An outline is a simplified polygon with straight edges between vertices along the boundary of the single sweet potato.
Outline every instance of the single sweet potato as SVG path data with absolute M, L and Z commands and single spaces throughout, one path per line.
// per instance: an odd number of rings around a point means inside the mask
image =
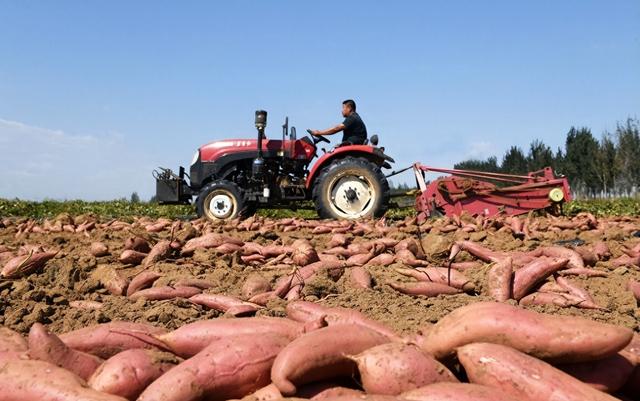
M 444 284 L 452 287 L 460 289 L 466 292 L 473 292 L 475 289 L 475 284 L 466 276 L 462 273 L 458 271 L 444 267 L 419 267 L 414 270 L 422 274 L 417 274 L 413 277 L 417 277 L 419 281 L 430 281 L 436 283 Z
M 542 258 L 538 258 L 514 272 L 513 287 L 513 295 L 514 299 L 519 300 L 525 296 L 533 288 L 543 280 L 555 272 L 568 265 L 569 259 L 565 258 L 556 258 L 552 259 Z
M 389 342 L 389 338 L 365 327 L 353 324 L 338 324 L 313 331 L 298 338 L 285 347 L 278 355 L 271 371 L 271 379 L 283 395 L 292 395 L 296 393 L 296 386 L 310 382 L 329 379 L 344 376 L 351 377 L 355 371 L 355 363 L 345 355 L 354 355 L 374 346 Z
M 571 364 L 557 365 L 557 368 L 598 390 L 610 393 L 614 393 L 623 387 L 631 375 L 636 365 L 620 353 L 609 357 L 594 361 Z
M 518 303 L 522 306 L 543 305 L 552 305 L 563 308 L 565 307 L 578 306 L 582 300 L 576 299 L 568 294 L 564 293 L 546 292 L 534 292 L 520 299 Z
M 552 246 L 548 247 L 541 248 L 541 252 L 543 256 L 554 258 L 565 259 L 569 259 L 566 265 L 568 269 L 576 268 L 584 268 L 585 266 L 584 262 L 582 258 L 579 253 L 572 249 L 567 248 L 559 246 Z
M 400 399 L 412 401 L 515 401 L 512 396 L 496 388 L 476 384 L 441 382 L 432 384 L 406 392 L 400 395 Z M 522 397 L 522 401 L 529 400 Z
M 129 265 L 138 265 L 146 258 L 147 254 L 130 249 L 123 251 L 120 255 L 119 260 L 121 263 Z
M 145 254 L 150 252 L 151 248 L 148 242 L 144 238 L 138 237 L 130 237 L 125 240 L 124 247 L 125 250 L 133 250 L 137 252 L 143 253 Z
M 220 294 L 201 293 L 190 297 L 189 300 L 194 303 L 200 305 L 223 312 L 227 312 L 232 311 L 228 314 L 235 316 L 247 316 L 255 314 L 259 310 L 261 309 L 261 306 L 247 302 L 231 296 Z
M 181 251 L 181 255 L 188 255 L 192 254 L 197 249 L 202 249 L 215 248 L 225 243 L 230 243 L 235 244 L 239 246 L 243 246 L 243 241 L 233 238 L 229 236 L 215 233 L 210 233 L 202 236 L 191 239 L 185 244 Z
M 3 278 L 18 278 L 29 274 L 43 268 L 48 261 L 57 255 L 58 252 L 33 252 L 33 251 L 28 254 L 15 257 L 8 260 L 5 264 L 0 274 Z
M 224 400 L 239 398 L 269 384 L 269 372 L 276 357 L 289 342 L 289 338 L 273 334 L 264 334 L 260 335 L 246 334 L 226 337 L 212 343 L 196 355 L 165 373 L 147 387 L 139 397 L 137 401 L 195 401 L 204 398 L 211 401 Z
M 116 395 L 134 401 L 147 386 L 181 361 L 178 357 L 170 353 L 144 349 L 131 349 L 119 353 L 105 361 L 91 376 L 88 380 L 88 386 L 101 392 Z
M 368 289 L 372 288 L 372 278 L 369 272 L 362 266 L 354 266 L 349 269 L 349 277 L 351 285 L 357 288 Z
M 161 342 L 155 341 L 152 335 L 161 335 L 168 331 L 165 329 L 142 323 L 137 323 L 117 321 L 90 326 L 63 334 L 59 336 L 64 343 L 71 348 L 92 354 L 105 359 L 125 350 L 135 348 L 154 348 L 159 344 L 161 349 L 166 348 Z M 140 334 L 146 335 L 152 340 L 141 339 Z
M 461 293 L 461 290 L 447 285 L 428 281 L 421 281 L 419 282 L 407 282 L 403 283 L 397 282 L 389 282 L 388 285 L 395 290 L 408 295 L 420 295 L 430 297 L 434 297 L 440 295 L 448 295 Z
M 367 265 L 372 266 L 381 266 L 385 267 L 390 265 L 394 262 L 395 258 L 395 256 L 391 254 L 387 253 L 383 253 L 374 257 L 367 262 Z
M 354 309 L 339 307 L 328 307 L 308 301 L 296 301 L 287 303 L 286 310 L 287 316 L 291 319 L 300 322 L 309 323 L 324 320 L 328 325 L 347 324 L 355 324 L 363 326 L 375 331 L 393 340 L 400 340 L 398 334 L 385 325 L 368 317 L 362 313 Z
M 253 273 L 248 276 L 244 283 L 242 287 L 241 293 L 243 299 L 249 299 L 255 295 L 271 291 L 271 285 L 269 281 L 265 277 L 258 273 Z
M 605 393 L 601 392 L 557 369 L 545 362 L 503 345 L 484 343 L 473 343 L 458 348 L 457 355 L 460 362 L 464 367 L 470 382 L 485 385 L 499 389 L 517 399 L 525 399 L 533 401 L 562 400 L 589 401 L 612 401 L 616 399 Z
M 318 255 L 314 247 L 307 240 L 299 239 L 294 241 L 291 246 L 293 250 L 291 257 L 293 261 L 296 265 L 303 266 L 310 264 L 319 260 Z
M 90 246 L 90 253 L 95 257 L 100 257 L 105 256 L 109 254 L 109 250 L 107 246 L 104 243 L 100 242 L 92 242 Z
M 487 279 L 488 295 L 496 301 L 503 302 L 511 298 L 512 282 L 513 273 L 512 260 L 509 256 L 493 265 L 487 273 Z
M 130 282 L 127 288 L 126 296 L 130 296 L 138 291 L 149 287 L 157 280 L 163 275 L 159 273 L 152 271 L 144 271 L 137 274 Z
M 2 392 L 0 399 L 6 401 L 126 401 L 126 399 L 97 391 L 86 386 L 85 382 L 76 375 L 69 371 L 47 362 L 31 360 L 10 360 L 2 362 L 0 373 L 0 388 Z
M 167 240 L 163 240 L 156 243 L 148 254 L 142 262 L 142 266 L 148 267 L 162 260 L 169 258 L 173 252 L 173 248 L 171 246 L 171 242 Z
M 35 360 L 39 360 L 51 363 L 68 370 L 76 374 L 86 381 L 96 369 L 103 363 L 102 359 L 90 354 L 70 348 L 57 336 L 49 331 L 40 323 L 34 323 L 30 330 L 28 339 L 29 349 L 28 353 L 31 359 Z
M 600 359 L 613 355 L 627 346 L 632 338 L 632 331 L 626 328 L 597 322 L 578 317 L 549 315 L 526 310 L 503 303 L 489 302 L 477 302 L 457 309 L 445 316 L 432 327 L 428 331 L 420 345 L 422 349 L 440 359 L 453 354 L 456 348 L 472 342 L 492 342 L 509 346 L 539 358 L 559 363 L 579 362 Z
M 292 340 L 305 332 L 305 325 L 289 319 L 270 317 L 249 317 L 240 319 L 222 319 L 202 320 L 184 325 L 175 330 L 165 334 L 154 336 L 153 339 L 161 342 L 176 355 L 186 358 L 193 356 L 215 341 L 235 335 L 246 334 L 253 334 L 257 337 L 267 334 L 276 334 Z
M 154 287 L 141 290 L 135 292 L 128 297 L 133 300 L 144 298 L 148 300 L 164 300 L 178 298 L 189 298 L 201 292 L 200 288 L 183 286 L 178 287 L 166 286 L 162 286 L 158 287 Z
M 431 356 L 423 352 L 416 345 L 394 342 L 376 346 L 368 349 L 352 358 L 357 364 L 363 389 L 369 394 L 376 394 L 395 395 L 430 384 L 438 382 L 458 382 L 454 375 L 443 365 Z

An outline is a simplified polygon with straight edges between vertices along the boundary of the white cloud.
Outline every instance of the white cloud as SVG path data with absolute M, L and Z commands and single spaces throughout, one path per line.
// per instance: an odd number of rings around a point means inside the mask
M 136 152 L 129 146 L 122 135 L 115 133 L 108 133 L 104 135 L 82 135 L 70 134 L 61 130 L 45 128 L 0 118 L 0 165 L 2 169 L 2 175 L 0 179 L 0 197 L 41 200 L 45 198 L 58 199 L 110 199 L 127 196 L 136 190 L 144 198 L 151 197 L 153 189 L 153 182 L 150 172 L 154 166 L 147 154 Z

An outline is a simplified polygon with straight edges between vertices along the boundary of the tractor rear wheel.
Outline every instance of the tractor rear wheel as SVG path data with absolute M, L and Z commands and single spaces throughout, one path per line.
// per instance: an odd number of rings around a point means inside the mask
M 383 216 L 387 209 L 390 196 L 388 183 L 379 166 L 363 158 L 347 157 L 333 163 L 323 170 L 315 181 L 313 191 L 313 198 L 317 212 L 321 218 L 346 219 L 354 219 Z
M 197 198 L 196 203 L 197 213 L 199 217 L 205 217 L 211 221 L 216 221 L 230 219 L 240 216 L 244 216 L 247 211 L 247 206 L 244 199 L 244 191 L 233 182 L 225 180 L 218 180 L 205 185 L 201 190 Z

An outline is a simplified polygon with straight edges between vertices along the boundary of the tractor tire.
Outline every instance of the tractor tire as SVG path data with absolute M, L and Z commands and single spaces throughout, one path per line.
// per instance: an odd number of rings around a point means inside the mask
M 315 180 L 312 196 L 318 214 L 321 218 L 344 219 L 356 219 L 382 216 L 387 210 L 390 197 L 389 184 L 380 167 L 367 159 L 354 157 L 346 157 L 331 164 L 323 170 Z
M 244 217 L 248 211 L 248 206 L 245 201 L 244 191 L 233 182 L 225 180 L 218 180 L 206 184 L 201 190 L 196 200 L 196 209 L 199 217 L 204 217 L 211 221 L 216 221 L 232 219 L 238 217 Z

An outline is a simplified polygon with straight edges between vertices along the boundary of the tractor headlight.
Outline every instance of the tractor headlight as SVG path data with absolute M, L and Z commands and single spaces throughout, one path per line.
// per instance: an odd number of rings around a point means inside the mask
M 564 194 L 561 188 L 553 188 L 549 193 L 549 198 L 554 202 L 559 202 L 563 200 L 564 198 Z
M 194 165 L 197 161 L 199 157 L 199 150 L 197 150 L 194 155 L 191 162 L 191 165 Z

